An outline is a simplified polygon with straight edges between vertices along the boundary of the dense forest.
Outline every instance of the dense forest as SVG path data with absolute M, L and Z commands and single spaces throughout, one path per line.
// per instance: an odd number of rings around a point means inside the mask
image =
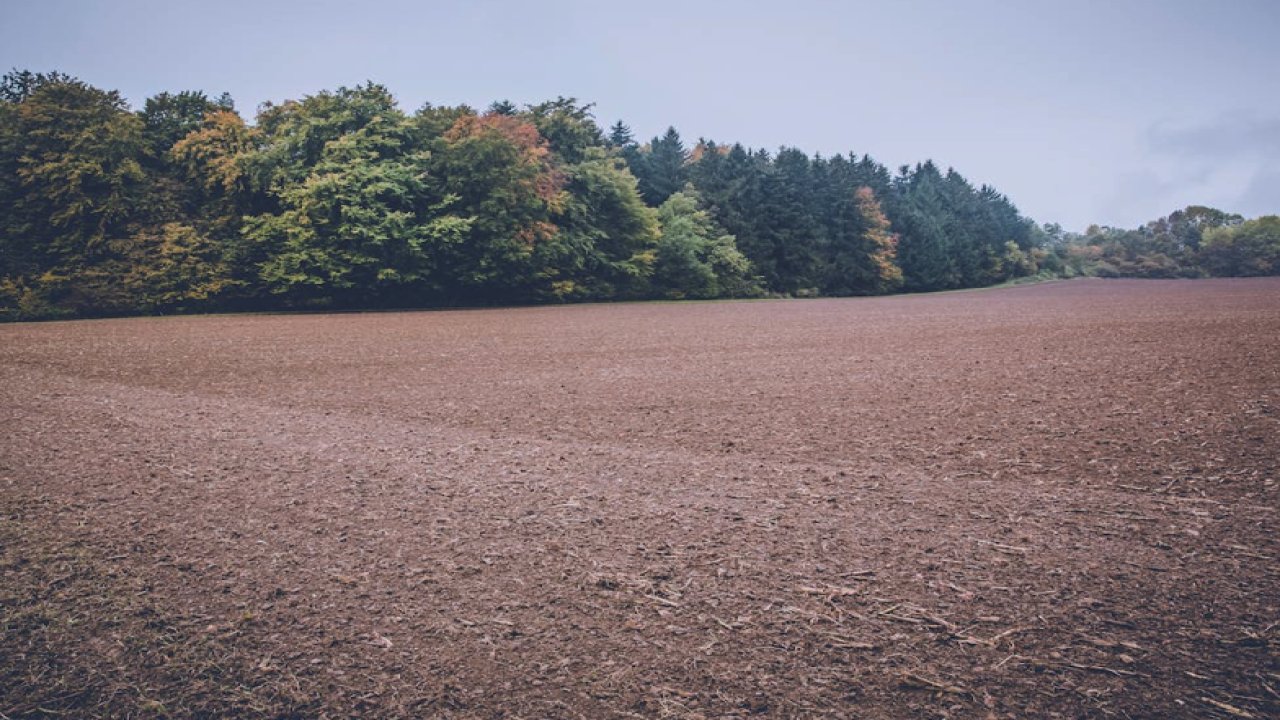
M 862 295 L 984 286 L 1038 273 L 1169 276 L 1280 272 L 1276 218 L 1251 221 L 1196 207 L 1133 232 L 1093 228 L 1082 237 L 1032 223 L 1000 192 L 927 162 L 891 171 L 868 156 L 813 156 L 788 146 L 774 152 L 705 140 L 687 144 L 674 128 L 642 144 L 621 121 L 604 131 L 585 104 L 562 98 L 521 108 L 502 100 L 483 110 L 428 105 L 406 114 L 385 87 L 371 83 L 262 106 L 250 124 L 230 99 L 193 91 L 156 94 L 135 112 L 120 95 L 62 74 L 12 71 L 0 80 L 0 317 L 8 319 L 224 310 L 414 307 L 625 299 Z

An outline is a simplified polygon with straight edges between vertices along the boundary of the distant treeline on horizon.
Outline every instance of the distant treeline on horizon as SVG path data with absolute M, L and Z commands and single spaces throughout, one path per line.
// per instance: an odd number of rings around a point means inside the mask
M 789 146 L 774 152 L 701 140 L 688 146 L 675 129 L 640 145 L 623 122 L 601 129 L 587 104 L 563 98 L 521 108 L 498 101 L 482 112 L 463 106 L 401 111 L 387 88 L 371 83 L 262 106 L 252 125 L 237 113 L 231 98 L 190 91 L 157 94 L 135 113 L 117 92 L 100 90 L 64 74 L 12 71 L 0 80 L 0 319 L 16 319 L 229 310 L 416 307 L 633 299 L 864 295 L 986 286 L 1025 277 L 1082 275 L 1168 277 L 1280 274 L 1280 217 L 1252 219 L 1195 206 L 1132 231 L 1098 227 L 1078 235 L 1026 219 L 1002 193 L 926 162 L 892 171 L 865 155 L 812 156 Z

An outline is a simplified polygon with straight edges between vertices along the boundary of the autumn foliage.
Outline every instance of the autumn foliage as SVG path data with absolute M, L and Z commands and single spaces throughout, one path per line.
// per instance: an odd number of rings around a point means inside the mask
M 372 83 L 263 105 L 249 123 L 225 95 L 214 100 L 199 92 L 159 93 L 135 113 L 121 96 L 58 73 L 13 72 L 0 79 L 0 319 L 252 309 L 414 306 L 626 299 L 861 295 L 980 286 L 1038 273 L 1167 276 L 1280 273 L 1274 225 L 1194 206 L 1131 232 L 1097 227 L 1078 237 L 1032 223 L 1001 193 L 927 161 L 892 172 L 866 155 L 812 156 L 789 146 L 773 152 L 701 139 L 689 150 L 674 127 L 642 144 L 621 121 L 604 132 L 586 105 L 564 98 L 522 107 L 500 101 L 484 113 L 465 106 L 401 110 L 388 88 Z

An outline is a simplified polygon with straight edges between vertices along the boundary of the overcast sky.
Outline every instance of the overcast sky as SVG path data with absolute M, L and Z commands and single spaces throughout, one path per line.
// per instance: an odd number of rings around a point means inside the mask
M 120 90 L 135 107 L 155 92 L 189 89 L 231 93 L 247 117 L 258 105 L 370 80 L 388 85 L 408 111 L 424 103 L 485 105 L 503 97 L 522 104 L 566 95 L 593 102 L 602 126 L 623 118 L 643 140 L 674 124 L 690 144 L 700 137 L 774 149 L 783 144 L 823 153 L 864 152 L 892 167 L 929 158 L 1004 192 L 1030 217 L 1082 230 L 1089 222 L 1131 227 L 1189 204 L 1208 204 L 1250 216 L 1280 213 L 1280 0 L 987 2 L 878 0 L 873 3 L 803 0 L 779 2 L 430 1 L 355 0 L 310 2 L 138 0 L 0 0 L 0 67 L 71 73 L 97 86 Z

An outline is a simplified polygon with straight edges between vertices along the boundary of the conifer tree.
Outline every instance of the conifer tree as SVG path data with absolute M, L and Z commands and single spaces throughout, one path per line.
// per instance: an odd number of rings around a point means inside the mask
M 631 129 L 623 121 L 619 120 L 610 128 L 608 138 L 609 146 L 620 149 L 635 145 L 635 141 Z
M 641 194 L 649 205 L 655 207 L 660 205 L 670 196 L 681 189 L 687 180 L 686 164 L 689 159 L 689 153 L 685 148 L 679 134 L 674 127 L 669 127 L 663 136 L 654 138 L 649 144 L 647 152 L 643 152 L 643 159 L 639 166 L 631 168 L 638 178 Z

